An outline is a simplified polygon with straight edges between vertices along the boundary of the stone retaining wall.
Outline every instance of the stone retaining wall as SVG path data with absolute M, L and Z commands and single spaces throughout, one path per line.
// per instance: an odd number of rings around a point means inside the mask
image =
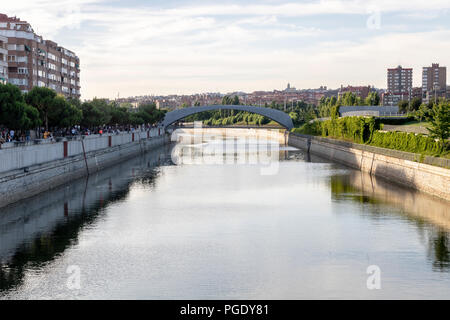
M 0 207 L 4 206 L 49 190 L 70 181 L 100 170 L 134 156 L 170 142 L 169 136 L 157 131 L 137 131 L 137 132 L 114 135 L 91 136 L 71 141 L 64 140 L 59 142 L 41 145 L 31 145 L 0 150 Z
M 289 134 L 289 145 L 302 149 L 307 150 L 313 154 L 329 159 L 389 180 L 391 182 L 413 188 L 450 201 L 450 171 L 448 168 L 448 159 L 444 159 L 429 157 L 422 159 L 417 155 L 410 153 L 387 149 L 351 143 L 325 138 L 294 134 Z M 439 165 L 433 165 L 423 162 L 435 163 Z

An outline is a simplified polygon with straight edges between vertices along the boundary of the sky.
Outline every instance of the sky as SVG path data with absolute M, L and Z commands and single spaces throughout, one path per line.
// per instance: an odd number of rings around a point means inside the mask
M 349 85 L 370 85 L 386 89 L 386 69 L 400 65 L 414 68 L 414 86 L 421 86 L 422 67 L 437 63 L 450 67 L 450 0 L 379 0 L 375 1 L 343 0 L 302 1 L 284 0 L 224 0 L 220 1 L 154 0 L 149 1 L 137 0 L 17 0 L 2 2 L 0 12 L 28 21 L 37 33 L 75 52 L 80 57 L 82 98 L 102 97 L 109 98 L 148 95 L 187 94 L 209 92 L 226 92 L 284 89 L 288 82 L 296 88 L 316 88 L 323 85 L 332 88 Z

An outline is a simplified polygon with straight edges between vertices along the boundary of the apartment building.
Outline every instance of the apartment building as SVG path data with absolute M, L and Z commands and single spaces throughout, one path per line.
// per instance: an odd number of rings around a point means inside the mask
M 387 86 L 388 88 L 386 93 L 384 96 L 384 104 L 391 105 L 397 105 L 399 101 L 404 100 L 408 100 L 412 97 L 413 83 L 413 68 L 402 68 L 402 66 L 398 66 L 397 68 L 391 68 L 387 70 Z
M 0 83 L 4 84 L 8 82 L 8 67 L 7 56 L 8 58 L 7 41 L 8 40 L 6 37 L 0 36 Z
M 446 67 L 440 67 L 438 63 L 433 63 L 431 67 L 423 67 L 422 84 L 422 96 L 425 102 L 429 102 L 430 99 L 436 99 L 440 97 L 446 97 L 447 85 L 446 78 Z
M 49 40 L 45 40 L 34 32 L 30 24 L 15 17 L 10 17 L 0 13 L 0 36 L 7 38 L 7 44 L 8 82 L 18 86 L 24 92 L 30 91 L 34 86 L 43 87 L 47 87 L 54 90 L 58 93 L 68 97 L 80 98 L 80 60 L 72 51 L 68 50 Z

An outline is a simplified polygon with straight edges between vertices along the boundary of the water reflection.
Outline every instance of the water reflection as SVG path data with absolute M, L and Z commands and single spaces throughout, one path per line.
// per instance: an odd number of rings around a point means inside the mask
M 420 233 L 420 236 L 425 238 L 428 245 L 428 255 L 432 262 L 435 271 L 450 272 L 450 207 L 447 201 L 414 190 L 398 186 L 389 182 L 384 179 L 375 177 L 363 172 L 353 171 L 349 174 L 332 176 L 330 182 L 333 199 L 346 201 L 349 200 L 363 204 L 386 205 L 402 209 L 394 212 L 391 211 L 387 214 L 398 214 L 414 224 Z M 382 212 L 374 211 L 364 210 L 360 212 L 368 212 L 372 213 L 372 218 L 377 219 Z M 430 229 L 430 225 L 435 227 Z
M 0 210 L 0 298 L 46 298 L 155 299 L 224 299 L 379 298 L 419 297 L 448 298 L 450 211 L 447 203 L 421 193 L 391 185 L 382 180 L 281 145 L 277 153 L 281 161 L 276 175 L 266 176 L 261 174 L 258 165 L 234 162 L 227 165 L 197 163 L 175 166 L 172 161 L 172 147 L 165 147 L 136 158 L 11 207 Z M 366 267 L 374 263 L 381 266 L 383 271 L 383 291 L 375 292 L 366 290 Z M 65 287 L 67 265 L 79 264 L 83 271 L 83 289 L 74 293 Z M 232 147 L 227 155 L 239 160 L 239 142 L 227 141 Z M 209 141 L 191 145 L 193 155 L 203 156 L 205 152 L 199 152 Z
M 131 186 L 136 183 L 152 189 L 159 173 L 158 166 L 171 163 L 167 155 L 167 146 L 145 155 L 140 156 L 97 173 L 87 178 L 80 179 L 64 186 L 8 207 L 0 209 L 0 294 L 8 291 L 20 285 L 23 281 L 26 271 L 41 269 L 43 266 L 56 259 L 68 248 L 76 244 L 81 231 L 90 227 L 95 224 L 109 206 L 127 199 Z

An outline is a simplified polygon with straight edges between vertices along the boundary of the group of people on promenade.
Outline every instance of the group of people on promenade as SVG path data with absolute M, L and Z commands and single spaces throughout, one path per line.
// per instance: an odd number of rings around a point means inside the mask
M 4 143 L 16 141 L 27 141 L 31 140 L 30 131 L 21 132 L 17 132 L 14 130 L 10 130 L 6 128 L 0 128 L 0 145 Z
M 84 128 L 80 126 L 75 126 L 71 128 L 61 129 L 56 129 L 52 131 L 48 131 L 44 129 L 33 131 L 28 130 L 19 132 L 11 129 L 0 127 L 0 146 L 5 143 L 12 142 L 24 142 L 32 140 L 32 137 L 39 139 L 53 139 L 56 137 L 87 136 L 97 134 L 119 134 L 123 132 L 133 132 L 140 129 L 148 130 L 154 128 L 158 128 L 158 125 L 143 125 L 139 126 L 104 126 L 93 128 Z

